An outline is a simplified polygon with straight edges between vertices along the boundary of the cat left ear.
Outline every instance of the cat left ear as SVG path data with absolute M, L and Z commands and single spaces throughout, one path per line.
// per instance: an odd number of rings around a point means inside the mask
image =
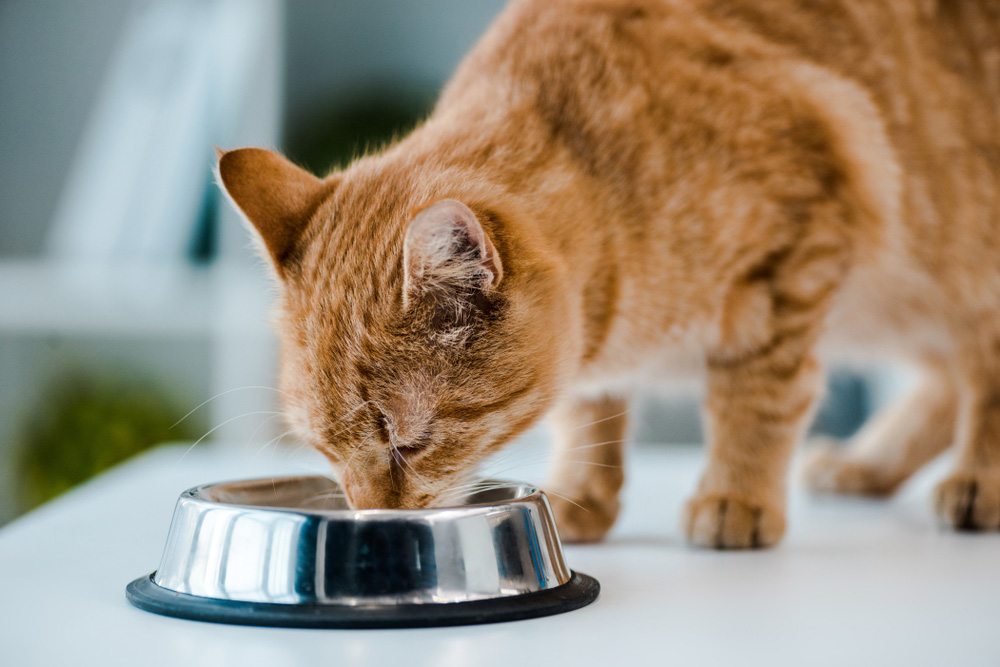
M 336 183 L 330 179 L 323 180 L 297 166 L 282 156 L 265 149 L 246 148 L 226 152 L 218 151 L 218 174 L 220 182 L 238 209 L 257 231 L 279 275 L 283 275 L 284 269 L 312 215 L 334 188 Z
M 409 224 L 404 243 L 404 266 L 405 294 L 451 290 L 487 292 L 497 287 L 503 275 L 500 259 L 495 246 L 473 211 L 461 202 L 449 199 L 440 201 L 420 211 Z

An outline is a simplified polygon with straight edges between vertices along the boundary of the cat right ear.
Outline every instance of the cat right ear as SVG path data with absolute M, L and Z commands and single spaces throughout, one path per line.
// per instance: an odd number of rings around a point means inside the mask
M 279 276 L 283 276 L 286 267 L 311 216 L 332 191 L 337 182 L 330 179 L 322 180 L 297 166 L 282 156 L 268 150 L 257 148 L 245 148 L 226 152 L 220 151 L 217 169 L 218 180 L 237 208 L 257 232 Z
M 445 199 L 421 210 L 410 222 L 405 236 L 403 252 L 404 282 L 404 307 L 412 294 L 433 294 L 439 297 L 446 294 L 465 297 L 488 292 L 497 287 L 503 275 L 499 254 L 489 235 L 471 209 L 460 201 Z

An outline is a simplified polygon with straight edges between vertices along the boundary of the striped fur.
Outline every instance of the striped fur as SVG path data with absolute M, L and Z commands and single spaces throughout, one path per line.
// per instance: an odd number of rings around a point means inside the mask
M 865 493 L 887 493 L 953 441 L 960 447 L 956 472 L 939 487 L 936 506 L 943 521 L 958 528 L 1000 528 L 1000 189 L 1000 3 L 992 0 L 813 0 L 514 0 L 460 66 L 430 117 L 409 136 L 325 179 L 304 180 L 297 168 L 270 153 L 227 152 L 220 163 L 221 181 L 256 228 L 279 274 L 283 380 L 289 418 L 302 437 L 329 456 L 355 506 L 419 507 L 448 500 L 482 459 L 550 412 L 557 429 L 552 486 L 560 529 L 569 540 L 600 540 L 617 516 L 628 398 L 633 387 L 693 368 L 705 376 L 709 461 L 698 491 L 686 509 L 686 534 L 695 544 L 726 548 L 769 546 L 783 536 L 787 462 L 813 411 L 826 352 L 866 350 L 908 359 L 927 371 L 927 386 L 846 449 L 817 455 L 808 473 L 817 489 Z M 414 220 L 449 199 L 467 212 Z

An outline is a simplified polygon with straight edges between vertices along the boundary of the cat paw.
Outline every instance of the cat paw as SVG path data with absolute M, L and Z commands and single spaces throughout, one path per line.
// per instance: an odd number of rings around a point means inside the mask
M 617 499 L 610 502 L 600 502 L 589 498 L 569 500 L 566 496 L 561 497 L 553 494 L 547 497 L 553 512 L 561 541 L 565 543 L 591 543 L 601 541 L 613 525 L 619 512 L 620 505 Z
M 685 510 L 685 526 L 688 541 L 697 546 L 718 549 L 741 549 L 769 547 L 779 542 L 785 531 L 784 512 L 768 504 L 751 502 L 725 495 L 708 494 L 696 496 L 689 501 Z
M 882 467 L 870 462 L 852 460 L 841 448 L 828 443 L 814 445 L 806 454 L 803 469 L 804 480 L 810 490 L 820 493 L 832 493 L 879 497 L 886 497 L 895 492 L 901 482 L 890 477 Z
M 957 530 L 974 531 L 996 530 L 1000 529 L 1000 474 L 988 474 L 968 472 L 959 472 L 951 475 L 937 486 L 934 495 L 934 505 L 936 514 L 944 526 Z

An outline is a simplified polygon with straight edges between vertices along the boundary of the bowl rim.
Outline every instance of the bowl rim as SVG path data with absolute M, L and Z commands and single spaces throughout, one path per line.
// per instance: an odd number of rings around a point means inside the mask
M 240 479 L 203 484 L 188 488 L 180 494 L 178 501 L 188 501 L 219 508 L 227 508 L 303 516 L 319 516 L 325 519 L 338 518 L 353 520 L 407 519 L 412 520 L 446 518 L 446 514 L 459 514 L 471 516 L 514 505 L 548 503 L 544 491 L 536 485 L 521 481 L 496 479 L 484 479 L 478 480 L 490 486 L 490 490 L 507 487 L 524 489 L 525 493 L 510 499 L 461 505 L 457 504 L 417 509 L 385 508 L 344 509 L 287 507 L 220 501 L 201 495 L 211 488 L 230 485 L 285 481 L 300 479 L 322 478 L 340 487 L 340 481 L 322 474 L 303 474 Z

